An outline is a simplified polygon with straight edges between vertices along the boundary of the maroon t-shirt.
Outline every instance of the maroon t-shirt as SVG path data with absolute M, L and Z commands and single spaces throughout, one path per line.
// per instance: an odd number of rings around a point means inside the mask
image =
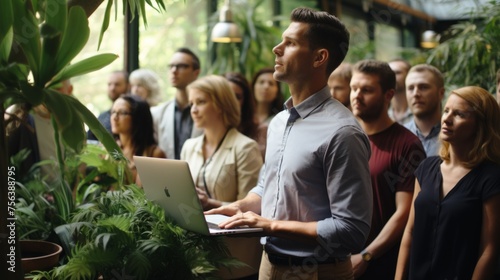
M 366 245 L 370 244 L 380 232 L 384 226 L 396 210 L 395 199 L 396 192 L 402 191 L 413 192 L 415 179 L 414 172 L 418 165 L 427 156 L 420 141 L 413 133 L 398 123 L 395 123 L 384 131 L 369 136 L 371 151 L 371 156 L 369 161 L 369 165 L 372 185 L 374 202 L 373 207 L 373 214 L 371 228 Z M 367 271 L 364 275 L 364 279 L 393 279 L 396 265 L 399 247 L 399 243 L 381 257 L 371 261 Z M 376 272 L 373 270 L 381 270 Z

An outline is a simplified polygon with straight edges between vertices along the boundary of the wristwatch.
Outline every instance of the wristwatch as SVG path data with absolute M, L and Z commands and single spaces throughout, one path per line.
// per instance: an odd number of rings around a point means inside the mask
M 370 262 L 372 258 L 372 254 L 365 249 L 363 250 L 362 250 L 360 254 L 361 254 L 362 258 L 365 262 Z

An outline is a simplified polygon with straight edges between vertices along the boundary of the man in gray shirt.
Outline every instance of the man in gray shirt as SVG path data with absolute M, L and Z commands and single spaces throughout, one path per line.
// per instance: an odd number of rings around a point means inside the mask
M 349 110 L 331 97 L 327 83 L 329 75 L 343 60 L 348 48 L 349 34 L 344 25 L 335 17 L 325 12 L 317 12 L 307 8 L 298 8 L 292 11 L 291 23 L 282 36 L 282 42 L 272 49 L 276 56 L 274 78 L 289 85 L 291 96 L 285 103 L 286 109 L 275 116 L 269 125 L 265 167 L 261 181 L 245 198 L 207 213 L 221 213 L 233 216 L 218 226 L 225 228 L 244 225 L 263 228 L 265 237 L 261 239 L 265 249 L 259 273 L 260 279 L 280 279 L 300 275 L 307 279 L 314 277 L 318 279 L 353 279 L 350 257 L 351 252 L 361 250 L 369 232 L 372 213 L 372 195 L 368 162 L 370 155 L 370 146 L 367 137 Z
M 438 138 L 441 127 L 442 104 L 441 103 L 445 93 L 443 74 L 434 66 L 426 64 L 420 64 L 412 67 L 409 72 L 406 78 L 406 93 L 409 105 L 413 113 L 413 118 L 405 124 L 405 127 L 414 133 L 421 141 L 427 156 L 431 156 L 438 155 L 440 143 Z

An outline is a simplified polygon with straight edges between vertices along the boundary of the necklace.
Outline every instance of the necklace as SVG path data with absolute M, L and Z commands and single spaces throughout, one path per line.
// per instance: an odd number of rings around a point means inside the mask
M 202 167 L 203 170 L 202 175 L 204 187 L 208 197 L 211 198 L 211 196 L 207 186 L 206 180 L 205 176 L 206 170 L 207 165 L 211 162 L 213 157 L 219 149 L 226 137 L 229 130 L 228 128 L 225 133 L 223 137 L 218 144 L 216 148 L 209 158 L 205 161 Z

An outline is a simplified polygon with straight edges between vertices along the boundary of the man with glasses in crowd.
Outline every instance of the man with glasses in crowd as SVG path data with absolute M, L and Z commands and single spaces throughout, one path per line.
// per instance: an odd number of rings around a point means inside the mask
M 170 81 L 176 90 L 174 99 L 158 105 L 151 108 L 156 138 L 159 146 L 166 154 L 167 158 L 172 158 L 179 159 L 182 146 L 187 139 L 201 135 L 201 130 L 195 128 L 190 114 L 190 110 L 186 88 L 190 83 L 197 79 L 200 72 L 200 62 L 198 57 L 192 51 L 187 48 L 180 48 L 175 51 L 168 66 Z

